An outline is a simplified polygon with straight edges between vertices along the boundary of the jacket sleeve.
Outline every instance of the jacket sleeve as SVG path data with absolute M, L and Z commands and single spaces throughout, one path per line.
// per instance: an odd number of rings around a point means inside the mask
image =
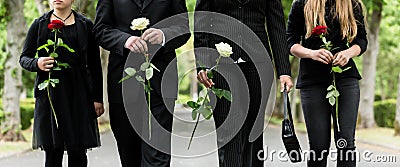
M 195 50 L 194 50 L 196 62 L 196 66 L 198 71 L 206 67 L 212 67 L 212 62 L 211 64 L 210 57 L 211 53 L 209 47 L 210 49 L 210 44 L 209 42 L 210 38 L 210 34 L 206 32 L 211 32 L 211 15 L 207 14 L 211 7 L 210 0 L 197 0 L 194 15 L 194 46 Z
M 29 29 L 26 37 L 24 46 L 22 52 L 20 56 L 19 62 L 22 68 L 32 72 L 36 72 L 40 71 L 37 64 L 38 58 L 35 58 L 35 56 L 37 51 L 38 27 L 38 20 L 36 19 L 32 24 Z
M 119 55 L 123 56 L 124 50 L 124 46 L 127 39 L 131 36 L 130 34 L 117 29 L 113 27 L 114 23 L 113 12 L 114 8 L 113 7 L 112 0 L 99 0 L 96 9 L 96 16 L 94 25 L 93 29 L 94 37 L 103 48 Z
M 191 35 L 190 32 L 188 15 L 185 0 L 174 0 L 171 11 L 174 11 L 172 20 L 167 24 L 171 25 L 165 28 L 160 28 L 162 32 L 163 31 L 165 38 L 166 43 L 165 46 L 166 50 L 171 51 L 173 51 L 178 48 L 185 44 L 189 39 Z
M 367 33 L 364 21 L 363 9 L 360 3 L 356 3 L 354 9 L 353 8 L 355 18 L 357 23 L 357 34 L 356 38 L 352 41 L 351 45 L 355 45 L 354 44 L 358 45 L 361 49 L 360 55 L 361 55 L 366 51 L 368 43 L 367 37 Z
M 92 81 L 88 84 L 92 84 L 91 87 L 93 88 L 92 93 L 93 100 L 96 102 L 103 103 L 103 82 L 102 71 L 100 53 L 100 49 L 98 44 L 96 41 L 92 32 L 93 24 L 89 19 L 87 23 L 88 25 L 88 31 L 89 29 L 88 36 L 88 43 L 87 64 L 89 72 L 90 72 Z
M 285 23 L 283 10 L 282 5 L 280 0 L 268 0 L 267 3 L 266 22 L 267 26 L 268 36 L 271 48 L 266 48 L 272 56 L 275 64 L 276 71 L 278 76 L 283 75 L 291 75 L 291 71 L 289 59 L 289 52 L 286 46 L 285 27 Z

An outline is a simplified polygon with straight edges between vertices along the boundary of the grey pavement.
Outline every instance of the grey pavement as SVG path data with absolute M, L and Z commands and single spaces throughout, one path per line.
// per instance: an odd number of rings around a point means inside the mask
M 201 121 L 191 147 L 188 151 L 187 148 L 190 134 L 194 126 L 194 122 L 191 120 L 190 111 L 176 111 L 174 120 L 172 144 L 172 152 L 173 156 L 171 164 L 172 167 L 218 167 L 216 147 L 216 135 L 214 131 L 215 128 L 212 120 L 208 121 Z M 366 144 L 358 142 L 357 147 L 361 157 L 358 166 L 363 167 L 400 167 L 400 151 Z M 269 125 L 264 134 L 264 138 L 265 152 L 268 156 L 265 162 L 265 166 L 274 167 L 287 167 L 306 166 L 305 162 L 295 164 L 285 161 L 288 159 L 279 155 L 284 149 L 280 136 L 280 126 Z M 102 147 L 88 151 L 89 163 L 89 167 L 118 167 L 120 164 L 115 141 L 110 131 L 101 135 Z M 39 167 L 44 166 L 44 153 L 41 151 L 31 151 L 4 159 L 0 159 L 0 167 Z M 307 134 L 299 133 L 298 136 L 303 150 L 308 150 L 307 138 Z M 381 160 L 394 157 L 397 162 L 368 162 L 364 159 L 364 155 L 369 155 L 370 161 Z M 67 167 L 67 155 L 64 156 L 64 166 Z M 336 166 L 334 161 L 329 160 L 329 166 Z

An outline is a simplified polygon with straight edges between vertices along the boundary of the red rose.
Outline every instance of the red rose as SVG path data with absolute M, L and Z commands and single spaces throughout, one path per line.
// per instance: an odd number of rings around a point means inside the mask
M 318 36 L 327 32 L 327 26 L 316 26 L 312 31 L 312 35 L 314 35 Z
M 48 28 L 52 30 L 55 29 L 59 29 L 63 27 L 64 25 L 64 23 L 60 20 L 53 20 L 48 24 Z

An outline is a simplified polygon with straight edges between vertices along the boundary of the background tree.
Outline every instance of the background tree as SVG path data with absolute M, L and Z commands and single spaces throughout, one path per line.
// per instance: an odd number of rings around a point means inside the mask
M 6 141 L 23 141 L 25 140 L 21 133 L 20 128 L 20 96 L 22 88 L 21 73 L 21 69 L 18 62 L 20 53 L 23 43 L 25 36 L 26 29 L 26 25 L 23 10 L 24 12 L 24 0 L 5 0 L 6 12 L 6 16 L 9 16 L 7 24 L 7 34 L 6 55 L 4 67 L 4 79 L 3 102 L 3 106 L 4 114 L 6 119 L 2 124 L 1 140 Z
M 398 92 L 397 97 L 396 118 L 394 123 L 395 133 L 394 135 L 396 136 L 400 136 L 400 75 L 399 73 Z

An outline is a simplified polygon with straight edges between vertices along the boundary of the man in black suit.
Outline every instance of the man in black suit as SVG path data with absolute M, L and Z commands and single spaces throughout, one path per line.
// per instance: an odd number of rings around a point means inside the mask
M 154 76 L 150 81 L 153 89 L 151 92 L 151 111 L 153 116 L 162 127 L 171 133 L 172 129 L 172 111 L 177 92 L 173 92 L 166 98 L 164 94 L 161 94 L 161 80 L 168 65 L 174 67 L 172 78 L 177 78 L 175 55 L 175 49 L 185 44 L 190 36 L 188 22 L 186 5 L 184 0 L 99 0 L 97 6 L 95 24 L 93 30 L 98 43 L 105 49 L 110 51 L 108 67 L 108 100 L 110 104 L 110 124 L 116 140 L 120 157 L 121 163 L 123 167 L 136 167 L 140 166 L 149 167 L 155 166 L 159 167 L 170 166 L 170 149 L 162 151 L 158 150 L 142 140 L 138 133 L 133 128 L 128 119 L 123 102 L 122 84 L 118 83 L 123 76 L 124 66 L 127 60 L 128 56 L 141 56 L 145 53 L 150 53 L 150 58 L 152 63 L 159 68 L 160 72 L 154 72 Z M 144 17 L 150 20 L 149 28 L 142 33 L 130 29 L 132 19 Z M 179 17 L 179 20 L 172 25 L 163 24 L 159 25 L 156 24 L 167 18 L 182 13 L 186 13 Z M 170 146 L 170 135 L 163 139 L 164 145 Z M 177 85 L 177 79 L 173 83 Z M 138 94 L 143 92 L 134 92 Z M 157 135 L 153 138 L 157 139 Z
M 207 78 L 207 72 L 199 67 L 198 80 L 207 87 L 213 87 L 232 90 L 232 103 L 224 99 L 218 99 L 213 114 L 217 131 L 219 162 L 219 167 L 263 167 L 263 161 L 258 156 L 263 149 L 263 137 L 262 133 L 264 122 L 265 101 L 270 89 L 263 86 L 272 84 L 273 70 L 265 67 L 272 65 L 267 55 L 274 61 L 276 71 L 281 83 L 281 92 L 285 88 L 289 91 L 293 85 L 290 77 L 291 73 L 289 58 L 289 53 L 286 46 L 284 14 L 280 0 L 197 0 L 195 11 L 195 24 L 194 43 L 196 60 L 200 65 L 212 67 L 218 54 L 215 49 L 204 50 L 200 48 L 215 48 L 215 43 L 224 42 L 230 44 L 233 49 L 232 59 L 226 59 L 218 68 L 218 73 L 214 72 L 214 79 Z M 240 73 L 244 74 L 244 80 L 240 79 Z M 249 96 L 249 103 L 245 96 L 247 92 Z M 247 85 L 242 84 L 247 81 Z M 208 12 L 217 12 L 212 14 Z

